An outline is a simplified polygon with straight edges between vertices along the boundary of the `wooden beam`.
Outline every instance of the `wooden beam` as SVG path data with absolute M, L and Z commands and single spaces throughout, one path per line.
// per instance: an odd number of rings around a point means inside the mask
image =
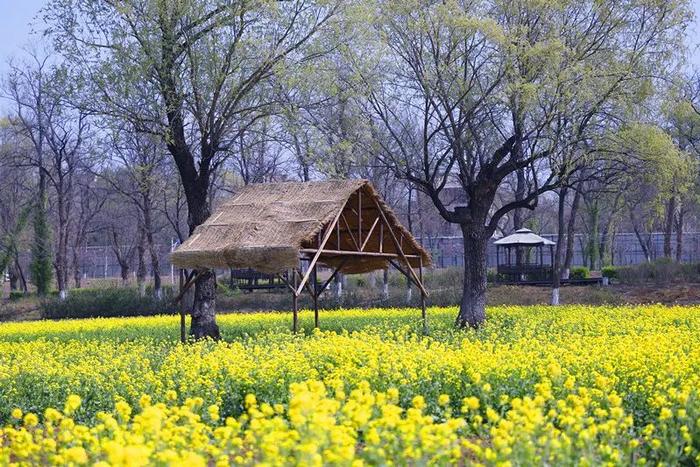
M 402 247 L 393 231 L 392 227 L 387 218 L 381 207 L 376 199 L 374 199 L 375 204 L 379 210 L 379 213 L 382 219 L 388 230 L 394 244 L 399 254 L 399 255 L 406 265 L 409 272 L 413 278 L 416 284 L 426 296 L 428 295 L 420 279 L 416 276 L 415 272 L 411 266 L 407 256 L 403 251 Z
M 390 258 L 389 263 L 403 275 L 407 278 L 408 281 L 414 283 L 418 285 L 414 280 L 412 276 L 400 265 L 393 260 L 391 259 Z
M 293 324 L 292 331 L 296 334 L 298 330 L 298 295 L 295 290 L 296 284 L 296 267 L 292 271 L 292 298 Z
M 313 299 L 314 317 L 315 328 L 319 328 L 319 319 L 318 296 L 318 292 L 317 269 L 317 265 L 314 265 L 312 276 L 313 284 L 313 288 L 312 295 Z
M 381 218 L 377 217 L 371 227 L 367 234 L 365 241 L 362 243 L 361 247 L 361 251 L 365 251 L 364 250 L 367 244 L 370 239 L 373 232 L 376 226 L 380 219 Z
M 382 222 L 380 225 L 380 232 L 379 247 L 379 251 L 380 253 L 383 252 L 384 234 L 384 225 Z
M 362 189 L 361 189 L 357 191 L 358 195 L 358 244 L 362 244 L 363 243 L 362 238 Z M 360 250 L 363 248 L 359 248 Z
M 344 258 L 346 259 L 341 260 L 340 265 L 336 268 L 328 279 L 323 283 L 318 292 L 319 295 L 324 292 L 327 287 L 329 286 L 333 279 L 334 279 L 345 264 L 347 262 L 348 258 Z
M 304 284 L 304 287 L 307 291 L 312 297 L 314 296 L 313 287 L 312 289 L 311 279 Z M 300 278 L 302 275 L 301 270 L 298 270 Z M 311 269 L 308 270 L 311 271 Z M 313 275 L 313 274 L 314 273 L 310 274 Z
M 320 250 L 305 248 L 298 251 L 303 254 L 315 254 L 319 252 L 323 255 L 334 256 L 357 256 L 389 258 L 400 258 L 400 254 L 390 253 L 383 253 L 366 251 L 344 250 L 330 250 L 326 249 Z M 407 258 L 414 259 L 419 259 L 420 255 L 403 255 Z
M 429 333 L 427 317 L 426 304 L 426 295 L 421 292 L 421 312 L 423 328 L 423 334 L 428 335 Z M 419 279 L 423 282 L 423 264 L 422 257 L 419 261 Z
M 279 273 L 277 273 L 276 275 L 293 293 L 295 290 L 294 288 L 287 279 L 285 279 L 283 275 Z
M 310 261 L 308 269 L 306 273 L 303 277 L 300 285 L 296 289 L 295 294 L 299 295 L 304 286 L 308 280 L 310 275 L 316 264 L 321 254 L 333 231 L 333 229 L 338 222 L 345 208 L 345 202 L 340 210 L 336 214 L 332 222 L 328 226 L 322 240 L 319 245 L 319 247 L 312 260 Z
M 182 343 L 186 343 L 186 318 L 185 313 L 184 304 L 180 303 L 179 305 L 180 311 L 180 339 Z M 183 288 L 185 281 L 185 273 L 183 269 L 179 269 L 179 288 L 181 292 Z
M 341 213 L 341 218 L 345 224 L 346 228 L 348 229 L 347 233 L 348 233 L 353 243 L 358 251 L 360 250 L 360 247 L 354 236 L 352 232 L 352 230 L 347 221 L 347 220 L 342 212 Z

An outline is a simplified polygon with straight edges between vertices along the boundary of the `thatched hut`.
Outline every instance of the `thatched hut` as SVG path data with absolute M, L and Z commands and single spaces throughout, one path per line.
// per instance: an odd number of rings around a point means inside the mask
M 196 228 L 191 237 L 171 254 L 171 262 L 182 269 L 203 270 L 217 268 L 251 268 L 260 272 L 278 274 L 289 272 L 285 279 L 293 295 L 294 329 L 297 330 L 297 298 L 306 287 L 314 301 L 316 323 L 318 327 L 317 298 L 339 272 L 347 274 L 362 273 L 387 268 L 392 264 L 421 290 L 424 320 L 426 292 L 422 283 L 422 268 L 430 264 L 430 256 L 404 227 L 367 180 L 335 180 L 312 182 L 291 182 L 248 185 L 229 200 L 221 204 L 206 222 Z M 333 270 L 329 279 L 320 285 L 316 282 L 317 268 L 320 264 Z

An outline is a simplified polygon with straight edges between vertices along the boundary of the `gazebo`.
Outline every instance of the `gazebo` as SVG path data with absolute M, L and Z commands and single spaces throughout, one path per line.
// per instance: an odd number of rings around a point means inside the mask
M 528 229 L 523 228 L 510 235 L 495 241 L 497 264 L 497 281 L 509 283 L 538 283 L 551 282 L 553 275 L 553 266 L 552 262 L 554 242 L 537 235 Z M 544 249 L 549 247 L 548 262 L 545 260 Z
M 330 181 L 253 184 L 242 188 L 235 196 L 221 204 L 206 222 L 197 227 L 191 236 L 171 254 L 171 261 L 177 267 L 191 270 L 179 296 L 196 280 L 201 271 L 219 268 L 249 268 L 264 273 L 277 275 L 287 286 L 292 295 L 293 331 L 298 331 L 298 297 L 306 290 L 313 299 L 315 326 L 319 327 L 318 298 L 338 273 L 355 274 L 394 267 L 419 289 L 421 297 L 423 328 L 427 332 L 426 302 L 427 293 L 423 285 L 423 267 L 430 265 L 430 255 L 404 227 L 367 180 L 336 180 Z M 318 269 L 320 265 L 330 268 L 331 275 L 323 282 L 318 281 Z M 184 309 L 181 315 L 181 326 L 184 327 Z

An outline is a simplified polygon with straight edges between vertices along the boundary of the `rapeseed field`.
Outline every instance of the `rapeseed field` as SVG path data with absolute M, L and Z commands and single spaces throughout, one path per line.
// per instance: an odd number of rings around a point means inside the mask
M 648 306 L 618 308 L 567 306 L 563 307 L 506 307 L 489 309 L 489 323 L 480 330 L 455 331 L 452 327 L 456 309 L 429 309 L 431 336 L 420 335 L 419 311 L 411 309 L 382 309 L 323 312 L 321 318 L 322 330 L 312 330 L 312 315 L 302 312 L 303 334 L 291 334 L 289 314 L 265 313 L 220 316 L 223 341 L 179 344 L 177 317 L 106 319 L 2 324 L 0 334 L 0 464 L 111 465 L 427 465 L 532 465 L 592 465 L 697 464 L 700 460 L 700 308 Z

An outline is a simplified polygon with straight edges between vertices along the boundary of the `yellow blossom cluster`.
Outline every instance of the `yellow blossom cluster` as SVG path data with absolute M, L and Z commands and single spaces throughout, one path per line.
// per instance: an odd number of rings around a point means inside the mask
M 460 418 L 437 419 L 424 413 L 425 403 L 404 409 L 397 405 L 399 391 L 376 392 L 365 382 L 348 394 L 338 391 L 330 398 L 323 382 L 310 381 L 291 385 L 288 405 L 260 403 L 252 393 L 245 397 L 245 411 L 241 415 L 220 420 L 218 405 L 204 406 L 202 398 L 187 399 L 183 405 L 153 404 L 149 395 L 144 395 L 136 409 L 120 400 L 111 413 L 98 412 L 91 426 L 78 423 L 70 416 L 80 407 L 81 399 L 76 395 L 69 395 L 63 412 L 50 408 L 45 411 L 42 425 L 33 412 L 23 416 L 18 408 L 13 415 L 17 422 L 0 430 L 0 463 L 20 465 L 82 465 L 109 466 L 184 465 L 193 467 L 239 465 L 302 465 L 319 466 L 327 464 L 359 466 L 367 464 L 386 464 L 397 458 L 416 464 L 436 464 L 457 462 L 463 455 L 459 432 L 466 422 Z
M 524 464 L 639 465 L 648 464 L 689 465 L 700 463 L 700 307 L 650 307 L 502 307 L 489 309 L 489 323 L 477 331 L 452 329 L 455 308 L 429 309 L 431 336 L 421 336 L 419 314 L 413 309 L 348 310 L 322 313 L 323 331 L 312 331 L 313 314 L 300 313 L 306 333 L 292 335 L 287 314 L 265 313 L 221 316 L 220 321 L 224 341 L 179 344 L 175 316 L 3 324 L 0 333 L 0 462 L 72 464 L 105 462 L 111 465 L 138 459 L 150 464 L 242 463 L 350 465 L 354 463 L 449 464 L 453 462 L 492 465 Z

